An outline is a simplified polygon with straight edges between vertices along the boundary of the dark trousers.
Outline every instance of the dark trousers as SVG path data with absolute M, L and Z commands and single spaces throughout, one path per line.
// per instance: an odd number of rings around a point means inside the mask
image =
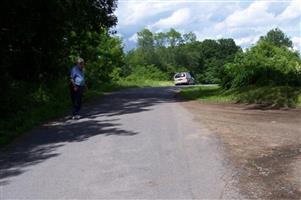
M 84 87 L 77 86 L 77 90 L 74 89 L 74 87 L 70 86 L 70 91 L 72 103 L 72 114 L 73 116 L 78 115 L 82 105 L 83 88 Z

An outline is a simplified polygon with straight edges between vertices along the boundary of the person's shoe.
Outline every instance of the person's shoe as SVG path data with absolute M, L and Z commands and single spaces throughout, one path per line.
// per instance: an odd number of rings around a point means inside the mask
M 75 118 L 76 119 L 80 119 L 82 117 L 80 115 L 76 115 Z
M 70 119 L 75 120 L 76 118 L 76 116 L 72 116 L 72 118 Z

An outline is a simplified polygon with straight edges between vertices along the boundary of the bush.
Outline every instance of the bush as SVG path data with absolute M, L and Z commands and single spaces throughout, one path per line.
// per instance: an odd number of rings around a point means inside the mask
M 191 87 L 181 90 L 180 95 L 186 99 L 191 100 L 199 100 L 208 102 L 221 103 L 234 103 L 234 102 L 238 103 L 259 104 L 264 106 L 276 108 L 281 107 L 294 107 L 301 106 L 301 88 L 292 87 L 286 86 L 279 86 L 273 87 L 269 86 L 263 87 L 256 87 L 252 86 L 241 88 L 236 88 L 228 90 L 225 90 L 218 86 L 199 86 L 195 87 Z
M 301 86 L 301 61 L 298 53 L 295 52 L 286 47 L 277 47 L 265 41 L 261 41 L 255 46 L 248 50 L 244 53 L 237 55 L 233 63 L 230 63 L 226 65 L 222 82 L 223 87 L 228 88 L 235 88 L 247 86 L 251 85 L 264 86 L 279 86 L 283 85 L 290 86 Z
M 52 117 L 54 117 L 65 112 L 67 108 L 69 108 L 70 103 L 70 99 L 68 91 L 68 81 L 61 79 L 54 81 L 40 84 L 32 83 L 19 82 L 15 82 L 11 88 L 10 102 L 7 102 L 5 111 L 0 122 L 0 145 L 4 144 L 16 135 L 31 128 L 36 125 Z
M 239 89 L 236 99 L 237 102 L 244 103 L 252 103 L 264 105 L 268 106 L 281 107 L 295 107 L 301 104 L 299 98 L 301 94 L 301 88 L 298 88 L 286 86 L 281 86 L 271 87 L 267 86 L 265 87 L 251 87 Z
M 147 65 L 145 66 L 139 65 L 132 67 L 132 74 L 125 78 L 129 81 L 144 80 L 150 80 L 163 81 L 168 80 L 170 79 L 167 73 L 165 73 L 159 70 L 158 68 L 153 65 Z

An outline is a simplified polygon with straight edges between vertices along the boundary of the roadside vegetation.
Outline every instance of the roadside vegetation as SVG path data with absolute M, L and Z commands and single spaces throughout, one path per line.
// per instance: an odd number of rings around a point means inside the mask
M 206 88 L 202 87 L 196 88 L 188 88 L 181 92 L 184 97 L 190 99 L 198 99 L 217 102 L 231 102 L 248 103 L 261 104 L 266 106 L 279 107 L 295 107 L 301 105 L 301 63 L 300 54 L 292 49 L 292 43 L 288 37 L 279 29 L 273 29 L 267 33 L 267 35 L 261 37 L 257 44 L 243 52 L 237 53 L 233 61 L 225 64 L 221 81 L 221 87 Z
M 219 86 L 197 86 L 183 89 L 180 94 L 184 99 L 191 100 L 197 100 L 202 102 L 217 103 L 245 103 L 258 104 L 272 108 L 287 107 L 301 107 L 301 87 L 276 86 L 272 86 L 260 87 L 253 86 L 241 88 L 235 88 L 226 90 Z
M 58 1 L 36 2 L 26 0 L 24 1 L 2 1 L 0 5 L 1 9 L 0 46 L 0 53 L 1 57 L 0 66 L 1 95 L 0 102 L 0 145 L 7 143 L 17 135 L 49 119 L 67 113 L 70 106 L 70 100 L 68 87 L 69 81 L 69 70 L 78 56 L 85 58 L 86 62 L 86 73 L 89 90 L 84 98 L 89 99 L 96 95 L 121 87 L 112 81 L 115 77 L 116 67 L 124 65 L 124 54 L 121 40 L 117 37 L 113 36 L 110 28 L 116 25 L 117 19 L 113 13 L 117 5 L 116 0 L 100 1 L 68 1 L 63 4 Z

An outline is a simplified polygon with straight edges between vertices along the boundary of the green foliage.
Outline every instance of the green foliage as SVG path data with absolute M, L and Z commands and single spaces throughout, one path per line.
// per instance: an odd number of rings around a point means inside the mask
M 66 115 L 71 109 L 69 92 L 68 87 L 68 83 L 66 80 L 54 81 L 48 83 L 47 86 L 45 85 L 37 87 L 33 84 L 26 85 L 32 88 L 30 94 L 26 96 L 23 96 L 22 100 L 26 100 L 27 105 L 17 100 L 15 101 L 23 105 L 22 110 L 15 111 L 15 113 L 10 113 L 10 115 L 0 120 L 0 146 L 6 144 L 19 134 L 30 129 L 35 126 L 48 120 L 51 118 L 56 118 L 59 116 Z M 129 85 L 113 83 L 103 83 L 95 86 L 84 93 L 84 102 L 91 100 L 93 97 L 102 95 L 105 92 L 109 92 L 120 89 L 129 87 L 134 85 Z
M 67 1 L 63 2 L 59 1 L 38 1 L 26 0 L 22 1 L 14 0 L 9 1 L 1 1 L 0 6 L 0 25 L 0 46 L 1 66 L 7 74 L 4 78 L 12 77 L 12 80 L 35 81 L 41 81 L 41 76 L 51 78 L 56 78 L 60 72 L 65 73 L 60 64 L 66 64 L 69 55 L 67 54 L 70 49 L 70 42 L 72 34 L 76 34 L 79 40 L 77 41 L 78 47 L 76 51 L 80 54 L 82 53 L 81 44 L 81 36 L 85 35 L 87 31 L 98 31 L 103 28 L 107 29 L 115 25 L 117 21 L 116 17 L 113 13 L 116 7 L 116 0 Z
M 127 79 L 121 79 L 118 83 L 119 85 L 125 88 L 148 87 L 159 87 L 168 86 L 172 86 L 174 85 L 173 82 L 169 81 L 159 81 L 147 79 L 135 79 L 131 80 Z
M 142 49 L 146 49 L 151 50 L 153 48 L 154 44 L 154 36 L 152 32 L 148 29 L 143 29 L 143 30 L 137 33 L 138 40 L 138 44 Z
M 183 41 L 181 33 L 177 32 L 175 29 L 171 28 L 166 34 L 167 38 L 166 36 L 167 40 L 168 46 L 172 47 L 172 48 L 181 44 L 182 44 Z
M 118 67 L 116 67 L 112 69 L 114 70 L 109 74 L 111 75 L 109 75 L 112 82 L 117 82 L 121 80 L 121 75 L 122 69 Z
M 196 36 L 193 32 L 188 32 L 190 33 L 186 33 L 183 35 L 183 39 L 185 44 L 191 43 L 195 43 L 197 41 L 197 37 Z
M 291 40 L 285 34 L 285 33 L 278 28 L 276 28 L 269 31 L 266 36 L 262 36 L 260 39 L 260 41 L 265 41 L 274 45 L 278 47 L 293 47 L 293 44 Z
M 204 82 L 222 82 L 222 88 L 207 88 L 203 87 L 189 88 L 180 93 L 187 99 L 195 99 L 219 102 L 236 102 L 261 104 L 276 107 L 293 107 L 301 105 L 301 61 L 299 53 L 292 50 L 292 43 L 286 35 L 280 29 L 273 29 L 260 39 L 256 45 L 244 52 L 234 48 L 234 41 L 221 39 L 217 41 L 211 40 L 206 40 L 202 42 L 203 49 L 201 48 L 202 55 L 205 59 L 203 65 L 208 67 L 198 78 Z M 223 55 L 221 52 L 227 52 Z
M 0 80 L 1 84 L 0 91 L 1 95 L 0 104 L 0 138 L 9 138 L 16 133 L 19 133 L 66 110 L 70 101 L 68 88 L 69 80 L 69 72 L 76 58 L 80 56 L 86 60 L 86 78 L 91 92 L 100 85 L 118 79 L 120 69 L 124 64 L 124 55 L 121 40 L 111 35 L 108 30 L 118 22 L 114 13 L 116 6 L 116 0 L 62 1 L 38 1 L 26 0 L 22 1 L 12 0 L 10 1 L 1 1 L 0 6 L 0 54 L 1 58 L 0 65 Z
M 236 53 L 240 51 L 240 47 L 236 45 L 233 39 L 207 40 L 200 42 L 196 41 L 196 35 L 192 32 L 183 34 L 183 35 L 172 28 L 167 32 L 152 33 L 149 29 L 144 29 L 140 32 L 137 33 L 138 37 L 138 48 L 130 51 L 126 57 L 127 68 L 124 74 L 128 75 L 134 71 L 131 67 L 138 65 L 153 65 L 170 77 L 176 72 L 183 71 L 190 71 L 200 83 L 220 83 L 223 75 L 224 67 L 225 63 L 233 61 Z
M 93 38 L 99 40 L 106 34 L 105 40 L 109 40 L 109 35 L 105 31 L 116 24 L 117 20 L 113 13 L 116 7 L 116 0 L 67 1 L 63 3 L 59 1 L 35 1 L 27 0 L 21 1 L 14 0 L 10 1 L 1 1 L 0 6 L 0 55 L 1 59 L 0 64 L 0 79 L 1 83 L 0 91 L 1 95 L 0 112 L 5 116 L 7 112 L 13 112 L 20 109 L 21 104 L 26 101 L 15 102 L 32 93 L 30 88 L 26 86 L 33 84 L 36 88 L 50 80 L 64 79 L 67 76 L 72 63 L 70 60 L 78 56 L 90 55 L 91 51 L 85 52 L 90 48 L 94 49 L 98 46 L 107 42 L 96 41 L 96 43 L 92 42 Z M 105 78 L 111 71 L 107 72 L 106 69 L 101 71 Z M 87 58 L 86 59 L 92 63 L 96 62 L 95 58 Z M 119 57 L 114 53 L 110 52 L 111 60 L 114 56 Z M 107 46 L 103 49 L 111 49 Z M 93 51 L 94 55 L 97 51 Z M 111 65 L 119 65 L 115 63 Z M 13 101 L 11 99 L 19 99 Z
M 122 45 L 122 43 L 120 39 L 116 37 L 111 37 L 106 31 L 101 34 L 93 32 L 91 37 L 89 37 L 85 40 L 83 40 L 85 46 L 83 46 L 84 51 L 83 56 L 87 59 L 86 68 L 87 82 L 90 87 L 101 82 L 101 83 L 108 82 L 112 81 L 111 77 L 113 72 L 115 68 L 124 66 L 124 55 Z
M 226 90 L 221 87 L 217 86 L 199 86 L 197 87 L 192 87 L 181 90 L 180 95 L 184 98 L 188 100 L 197 100 L 205 102 L 222 103 L 239 103 L 260 104 L 266 106 L 275 108 L 280 107 L 292 107 L 301 106 L 301 87 L 278 86 L 272 87 L 273 86 L 258 87 L 252 86 L 241 88 Z
M 226 88 L 237 88 L 252 85 L 265 86 L 270 85 L 274 85 L 301 86 L 301 69 L 300 71 L 301 61 L 299 55 L 295 52 L 285 47 L 278 47 L 268 42 L 264 41 L 260 41 L 257 45 L 248 50 L 244 53 L 237 55 L 233 63 L 228 63 L 224 71 L 225 75 L 223 79 L 223 86 Z
M 18 108 L 18 111 L 14 108 L 8 108 L 7 112 L 13 110 L 15 112 L 4 113 L 7 117 L 0 119 L 0 145 L 5 143 L 15 136 L 17 134 L 27 130 L 36 125 L 50 118 L 66 112 L 66 108 L 68 108 L 70 103 L 67 83 L 62 80 L 60 81 L 56 81 L 50 82 L 46 85 L 41 85 L 37 86 L 32 83 L 23 83 L 16 87 L 12 93 L 17 97 L 16 99 L 12 98 L 13 102 L 10 103 Z M 30 86 L 30 90 L 26 88 Z
M 143 65 L 137 65 L 132 68 L 133 71 L 132 74 L 125 78 L 129 81 L 146 80 L 151 80 L 164 81 L 169 79 L 168 75 L 159 70 L 158 68 L 153 65 L 141 66 Z
M 274 87 L 268 86 L 264 86 L 266 87 L 249 87 L 240 89 L 236 99 L 237 102 L 246 103 L 252 103 L 259 104 L 267 106 L 276 107 L 293 107 L 300 106 L 301 104 L 300 98 L 301 96 L 301 87 L 279 86 Z
M 180 91 L 180 95 L 185 99 L 190 100 L 197 100 L 205 102 L 222 103 L 234 102 L 233 97 L 232 95 L 226 94 L 225 94 L 223 90 L 220 86 L 214 85 L 212 86 L 203 86 L 191 87 L 183 89 Z
M 200 43 L 200 52 L 202 60 L 203 67 L 202 69 L 198 74 L 197 78 L 199 82 L 206 83 L 221 83 L 221 81 L 224 75 L 224 68 L 226 63 L 229 62 L 233 61 L 236 54 L 241 51 L 240 47 L 236 46 L 236 45 L 233 39 L 227 39 L 211 40 L 207 39 Z

